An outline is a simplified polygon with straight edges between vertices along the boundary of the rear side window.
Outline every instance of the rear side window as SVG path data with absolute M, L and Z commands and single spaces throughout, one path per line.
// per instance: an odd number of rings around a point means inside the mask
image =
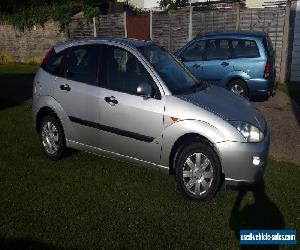
M 65 73 L 65 77 L 69 79 L 74 81 L 81 82 L 93 85 L 98 85 L 99 60 L 100 60 L 100 45 L 83 45 L 81 46 L 73 47 L 68 57 Z
M 231 55 L 230 48 L 230 40 L 222 39 L 217 39 L 215 40 L 208 40 L 206 44 L 206 59 L 209 60 L 224 60 L 229 59 Z
M 205 46 L 205 41 L 198 41 L 192 44 L 186 49 L 182 55 L 182 61 L 200 61 L 204 60 Z
M 259 50 L 257 45 L 255 41 L 249 40 L 239 39 L 241 40 L 232 40 L 233 58 L 255 58 L 260 56 Z
M 56 76 L 60 75 L 62 68 L 61 69 L 63 59 L 65 55 L 67 50 L 64 50 L 60 52 L 51 57 L 51 58 L 42 64 L 41 66 L 44 70 L 53 75 L 57 75 Z

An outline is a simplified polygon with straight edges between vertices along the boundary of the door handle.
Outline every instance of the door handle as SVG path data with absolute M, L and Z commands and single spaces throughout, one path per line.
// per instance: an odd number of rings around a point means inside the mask
M 62 90 L 69 91 L 71 90 L 70 86 L 67 84 L 63 84 L 65 85 L 60 85 L 60 89 Z
M 110 103 L 108 104 L 114 105 L 118 104 L 118 102 L 114 96 L 110 96 L 112 97 L 106 97 L 104 98 L 105 102 Z
M 222 61 L 221 66 L 225 67 L 229 65 L 229 63 L 227 62 L 223 62 Z
M 196 67 L 200 67 L 200 65 L 196 63 L 196 64 L 193 65 L 193 67 L 198 68 Z

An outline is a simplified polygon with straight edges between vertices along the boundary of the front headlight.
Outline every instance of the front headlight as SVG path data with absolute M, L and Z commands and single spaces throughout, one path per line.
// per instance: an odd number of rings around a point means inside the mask
M 264 138 L 264 134 L 256 127 L 246 122 L 238 121 L 229 121 L 243 136 L 247 141 L 248 142 L 261 142 Z

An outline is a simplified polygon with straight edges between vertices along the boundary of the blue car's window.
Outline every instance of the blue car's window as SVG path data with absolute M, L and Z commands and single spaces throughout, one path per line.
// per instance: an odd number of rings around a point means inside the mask
M 177 94 L 185 91 L 199 85 L 198 81 L 190 72 L 187 68 L 172 55 L 165 50 L 157 46 L 153 45 L 141 47 L 138 48 L 141 52 L 147 59 L 152 65 L 163 80 L 169 89 L 173 94 Z
M 269 36 L 267 36 L 267 37 L 263 39 L 263 42 L 265 47 L 268 54 L 268 56 L 272 56 L 274 52 L 274 51 L 273 47 L 272 42 Z
M 255 41 L 241 39 L 239 40 L 232 40 L 233 56 L 231 57 L 236 58 L 255 58 L 260 56 L 259 50 Z
M 205 41 L 197 41 L 192 44 L 187 48 L 186 49 L 183 53 L 181 57 L 181 60 L 186 62 L 189 61 L 200 61 L 204 60 L 205 50 Z
M 205 51 L 206 49 L 206 59 L 209 60 L 225 60 L 230 58 L 231 57 L 231 53 L 230 46 L 231 48 L 230 41 L 231 40 L 222 39 L 217 39 L 213 40 L 209 40 L 207 41 Z

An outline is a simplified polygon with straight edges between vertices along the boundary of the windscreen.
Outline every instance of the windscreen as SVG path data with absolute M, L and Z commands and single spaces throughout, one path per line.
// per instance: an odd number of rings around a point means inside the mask
M 191 89 L 199 83 L 197 79 L 193 76 L 187 68 L 172 55 L 162 48 L 158 46 L 154 45 L 149 45 L 147 46 L 139 47 L 140 52 L 143 54 L 152 65 L 157 72 L 165 83 L 169 89 L 173 94 L 181 94 L 187 90 Z

